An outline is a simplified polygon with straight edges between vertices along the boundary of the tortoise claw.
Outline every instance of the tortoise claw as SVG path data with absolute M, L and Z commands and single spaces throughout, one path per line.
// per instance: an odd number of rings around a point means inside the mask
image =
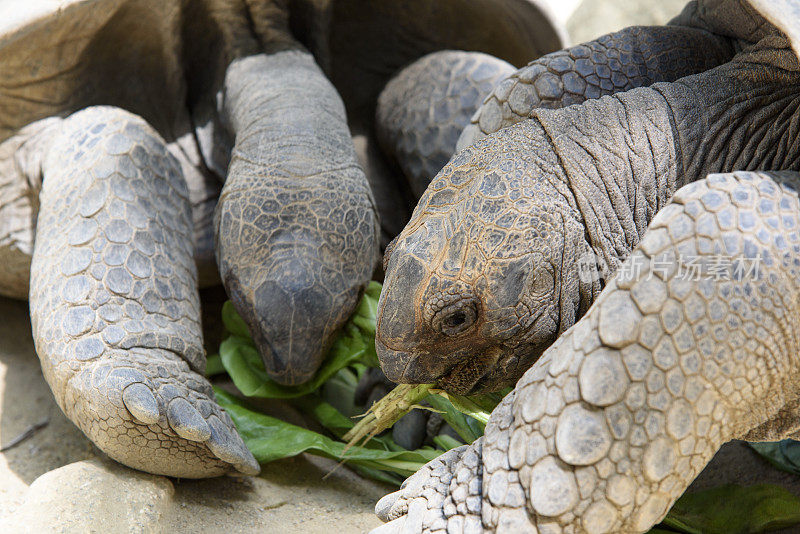
M 232 465 L 243 474 L 248 475 L 257 475 L 260 471 L 260 467 L 250 451 L 249 451 L 231 423 L 223 422 L 217 415 L 212 415 L 208 419 L 211 434 L 207 444 L 212 453 L 222 460 Z
M 131 384 L 124 388 L 122 395 L 122 399 L 125 406 L 134 418 L 138 421 L 146 425 L 155 424 L 159 421 L 161 414 L 155 397 L 151 389 L 141 382 L 137 382 Z
M 211 437 L 211 430 L 209 426 L 198 411 L 189 402 L 183 398 L 178 397 L 171 400 L 167 408 L 167 417 L 171 428 L 181 437 L 191 441 L 199 442 L 208 441 Z
M 381 521 L 387 522 L 392 519 L 392 513 L 394 506 L 402 498 L 402 490 L 397 491 L 386 495 L 378 501 L 375 507 L 375 513 Z

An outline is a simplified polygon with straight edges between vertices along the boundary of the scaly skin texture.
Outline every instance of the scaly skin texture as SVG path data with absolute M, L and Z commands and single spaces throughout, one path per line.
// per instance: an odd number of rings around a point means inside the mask
M 113 107 L 89 107 L 43 132 L 30 127 L 5 142 L 2 155 L 14 148 L 17 160 L 3 160 L 4 179 L 14 183 L 27 180 L 33 193 L 44 180 L 40 201 L 30 296 L 35 340 L 47 379 L 63 411 L 102 449 L 125 465 L 157 473 L 185 477 L 208 477 L 230 472 L 255 474 L 260 470 L 202 376 L 205 365 L 199 322 L 198 273 L 191 260 L 210 260 L 208 224 L 217 189 L 200 157 L 201 145 L 186 128 L 189 117 L 178 111 L 161 109 L 164 103 L 150 93 L 166 76 L 165 99 L 184 84 L 173 40 L 160 49 L 156 34 L 167 26 L 180 36 L 180 4 L 162 6 L 164 18 L 146 32 L 153 52 L 140 67 L 154 79 L 132 103 L 126 90 L 117 96 L 129 106 L 146 110 L 173 139 L 169 145 L 142 118 Z M 375 263 L 375 215 L 366 181 L 358 168 L 340 101 L 306 52 L 284 52 L 299 47 L 287 30 L 288 14 L 282 2 L 219 2 L 192 5 L 200 12 L 192 20 L 218 38 L 204 81 L 212 87 L 193 87 L 192 102 L 214 87 L 214 77 L 224 71 L 224 105 L 211 126 L 228 125 L 235 137 L 227 187 L 216 226 L 221 269 L 229 293 L 238 305 L 254 295 L 259 315 L 289 317 L 289 327 L 276 332 L 250 321 L 266 358 L 287 356 L 272 350 L 288 339 L 290 362 L 280 361 L 277 375 L 292 383 L 311 376 L 338 323 L 326 316 L 327 306 L 336 306 L 336 314 L 349 315 Z M 118 1 L 107 28 L 95 29 L 102 16 L 91 17 L 76 43 L 93 51 L 91 39 L 118 38 L 143 6 Z M 315 129 L 309 120 L 294 123 L 307 132 L 272 144 L 273 154 L 264 154 L 269 128 L 287 127 L 278 117 L 299 104 L 327 111 Z M 289 298 L 270 300 L 264 257 L 252 252 L 270 236 L 289 245 L 289 258 L 277 266 L 276 277 Z M 278 192 L 281 184 L 252 180 L 270 172 L 273 161 L 288 162 L 287 175 L 313 177 Z M 259 89 L 276 80 L 289 80 L 299 86 L 307 75 L 309 89 L 272 102 Z M 332 246 L 303 242 L 301 229 L 309 217 L 318 217 L 318 226 L 338 240 Z M 294 211 L 276 225 L 262 204 L 284 202 L 286 194 L 296 196 Z M 311 279 L 296 267 L 308 254 L 311 264 L 320 254 L 324 277 Z M 350 162 L 323 178 L 314 159 L 305 158 L 308 143 L 316 159 L 331 164 Z M 331 260 L 340 241 L 354 240 L 344 251 L 347 269 Z M 55 19 L 74 22 L 83 7 L 73 5 Z M 200 231 L 193 234 L 187 200 L 202 208 L 194 213 Z M 32 86 L 31 95 L 43 88 L 23 78 L 8 84 L 13 88 Z M 198 136 L 214 144 L 225 135 L 198 129 Z M 309 293 L 315 283 L 334 295 L 328 300 Z M 360 203 L 335 195 L 337 187 L 367 200 Z M 338 171 L 354 174 L 361 187 L 347 180 L 336 181 Z M 331 199 L 322 194 L 313 202 L 311 192 L 327 185 Z M 93 69 L 79 61 L 74 71 L 80 74 Z M 96 51 L 97 70 L 102 71 L 104 55 Z M 230 257 L 241 263 L 232 275 Z M 244 213 L 246 229 L 234 224 Z M 15 58 L 13 45 L 0 51 Z M 243 315 L 254 318 L 252 305 Z M 83 213 L 87 204 L 99 210 Z M 187 76 L 197 77 L 191 64 Z M 60 47 L 59 33 L 51 39 Z M 62 230 L 73 221 L 71 233 Z
M 513 392 L 494 410 L 483 439 L 434 461 L 409 479 L 402 490 L 381 500 L 376 510 L 386 521 L 398 518 L 375 532 L 470 532 L 481 528 L 495 532 L 640 533 L 657 523 L 724 442 L 734 438 L 776 439 L 798 431 L 796 401 L 800 393 L 800 304 L 800 239 L 796 230 L 800 224 L 800 175 L 794 172 L 770 173 L 743 172 L 713 176 L 682 188 L 652 222 L 647 233 L 587 315 L 564 334 L 522 378 Z M 680 260 L 694 257 L 699 270 L 697 278 L 679 267 Z M 718 260 L 721 254 L 736 260 L 720 270 Z
M 798 63 L 786 40 L 774 28 L 726 64 L 672 83 L 659 83 L 556 110 L 537 110 L 534 119 L 504 129 L 457 154 L 434 180 L 417 207 L 409 224 L 389 249 L 385 289 L 380 300 L 376 342 L 383 369 L 393 381 L 429 383 L 435 380 L 460 393 L 497 388 L 514 382 L 551 343 L 587 310 L 601 289 L 601 278 L 609 278 L 637 243 L 655 213 L 664 206 L 677 188 L 711 173 L 743 169 L 797 169 L 797 137 L 792 133 L 798 124 Z M 588 275 L 578 278 L 578 268 Z
M 0 251 L 0 261 L 3 265 L 3 272 L 0 278 L 0 294 L 14 298 L 25 299 L 28 295 L 31 259 L 33 252 L 35 232 L 35 223 L 39 206 L 38 195 L 41 188 L 41 161 L 44 156 L 49 137 L 60 127 L 61 119 L 49 118 L 28 125 L 13 136 L 0 143 L 0 196 Z
M 306 51 L 288 50 L 269 55 L 250 56 L 232 63 L 226 78 L 226 108 L 237 137 L 227 179 L 216 213 L 218 266 L 229 295 L 250 328 L 270 376 L 283 384 L 298 384 L 307 381 L 318 368 L 336 332 L 350 316 L 373 271 L 378 252 L 378 224 L 374 201 L 365 176 L 358 164 L 340 98 Z
M 33 335 L 44 374 L 62 410 L 101 449 L 119 462 L 145 471 L 190 478 L 213 476 L 237 470 L 247 474 L 258 473 L 258 465 L 238 435 L 229 416 L 217 405 L 209 383 L 203 376 L 205 361 L 202 340 L 196 268 L 192 259 L 191 216 L 188 191 L 176 161 L 167 151 L 163 139 L 139 117 L 115 108 L 93 107 L 66 118 L 44 161 L 40 214 L 31 272 L 30 304 Z
M 534 111 L 532 119 L 497 132 L 458 153 L 432 183 L 390 253 L 376 336 L 378 353 L 388 377 L 404 382 L 434 382 L 456 392 L 480 391 L 513 382 L 533 364 L 493 414 L 482 441 L 412 476 L 404 490 L 379 502 L 378 513 L 391 522 L 379 532 L 497 531 L 502 532 L 643 532 L 660 519 L 724 441 L 734 438 L 773 439 L 795 434 L 798 428 L 798 304 L 800 248 L 796 229 L 800 221 L 797 172 L 745 172 L 736 170 L 798 171 L 796 129 L 800 123 L 800 65 L 788 39 L 750 8 L 733 1 L 690 4 L 678 20 L 734 39 L 739 52 L 729 62 L 671 83 L 658 83 L 560 109 Z M 735 270 L 748 262 L 761 266 L 756 276 Z M 699 260 L 700 274 L 695 278 L 680 267 Z M 603 278 L 609 284 L 597 298 Z
M 432 179 L 453 155 L 460 134 L 477 108 L 498 82 L 512 73 L 515 69 L 509 63 L 483 53 L 447 50 L 428 54 L 404 69 L 388 83 L 379 96 L 375 120 L 378 140 L 382 148 L 401 168 L 417 197 L 421 196 Z
M 685 76 L 703 71 L 728 61 L 734 54 L 733 40 L 702 29 L 678 26 L 659 27 L 632 27 L 600 37 L 596 40 L 543 56 L 514 73 L 496 87 L 472 117 L 458 140 L 457 151 L 492 133 L 531 117 L 537 108 L 560 108 L 633 88 L 648 86 L 660 81 L 673 81 Z

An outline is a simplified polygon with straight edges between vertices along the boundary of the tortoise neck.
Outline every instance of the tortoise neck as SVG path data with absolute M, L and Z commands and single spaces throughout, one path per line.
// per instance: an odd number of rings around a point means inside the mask
M 585 226 L 587 241 L 598 258 L 604 277 L 610 276 L 638 243 L 652 217 L 669 199 L 680 184 L 679 160 L 669 106 L 661 95 L 649 88 L 640 88 L 595 100 L 590 100 L 580 105 L 554 110 L 539 109 L 534 115 L 548 136 L 561 168 L 560 176 L 570 191 Z
M 680 185 L 704 178 L 707 174 L 740 170 L 800 170 L 798 130 L 800 125 L 800 67 L 790 49 L 768 48 L 765 43 L 760 43 L 738 56 L 734 61 L 701 74 L 684 78 L 673 84 L 654 84 L 653 89 L 661 94 L 669 106 L 673 124 L 680 126 L 674 130 L 679 154 Z

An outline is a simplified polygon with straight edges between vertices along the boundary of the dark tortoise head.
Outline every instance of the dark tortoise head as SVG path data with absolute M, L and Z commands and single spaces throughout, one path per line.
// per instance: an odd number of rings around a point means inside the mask
M 357 181 L 354 168 L 314 178 L 318 186 L 309 189 L 276 191 L 227 191 L 217 210 L 217 243 L 225 243 L 216 250 L 223 282 L 233 303 L 249 328 L 269 375 L 280 384 L 293 385 L 308 381 L 318 369 L 333 341 L 335 332 L 346 322 L 371 276 L 377 257 L 377 220 L 366 183 Z
M 580 280 L 577 269 L 579 259 L 589 251 L 582 224 L 568 192 L 549 169 L 523 126 L 516 133 L 502 138 L 491 136 L 457 154 L 433 181 L 417 207 L 409 224 L 387 250 L 385 288 L 380 300 L 376 344 L 382 368 L 391 380 L 403 383 L 437 383 L 442 387 L 456 393 L 496 390 L 517 380 L 548 346 L 585 311 L 597 284 Z

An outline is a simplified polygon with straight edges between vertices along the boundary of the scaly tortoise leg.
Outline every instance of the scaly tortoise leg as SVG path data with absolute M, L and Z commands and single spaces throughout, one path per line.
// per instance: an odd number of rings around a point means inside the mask
M 639 87 L 649 86 L 657 82 L 674 81 L 682 77 L 702 72 L 726 62 L 734 56 L 733 40 L 704 30 L 683 25 L 635 26 L 602 36 L 595 40 L 542 56 L 512 74 L 496 86 L 473 116 L 457 142 L 458 151 L 480 139 L 501 129 L 532 117 L 536 109 L 543 108 L 556 109 Z
M 388 82 L 378 98 L 375 122 L 376 136 L 384 153 L 401 168 L 416 198 L 421 197 L 430 182 L 453 155 L 460 135 L 472 116 L 496 84 L 513 73 L 515 67 L 504 61 L 483 53 L 452 50 L 445 50 L 428 54 L 400 71 Z
M 714 175 L 679 189 L 669 205 L 656 215 L 644 237 L 588 313 L 543 355 L 493 413 L 482 441 L 451 453 L 412 476 L 401 490 L 381 500 L 376 510 L 388 523 L 375 532 L 470 532 L 475 531 L 561 533 L 645 532 L 664 515 L 725 441 L 739 437 L 771 439 L 797 431 L 798 422 L 787 420 L 798 397 L 800 364 L 800 233 L 799 175 L 795 172 L 740 172 Z
M 191 215 L 187 188 L 175 159 L 168 152 L 164 141 L 143 119 L 117 108 L 92 106 L 65 119 L 43 163 L 43 184 L 31 272 L 30 306 L 34 340 L 46 378 L 62 411 L 101 449 L 119 462 L 144 471 L 189 478 L 214 476 L 233 471 L 254 475 L 260 469 L 237 433 L 229 416 L 218 406 L 208 381 L 203 377 L 205 362 L 202 340 L 196 268 L 193 259 Z

